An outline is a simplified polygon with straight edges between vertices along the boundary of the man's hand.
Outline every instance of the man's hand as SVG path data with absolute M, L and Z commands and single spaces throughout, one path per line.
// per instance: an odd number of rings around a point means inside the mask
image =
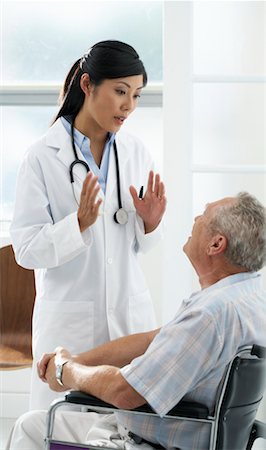
M 44 382 L 47 382 L 46 377 L 46 373 L 47 367 L 51 359 L 55 357 L 55 352 L 51 353 L 47 353 L 43 354 L 42 358 L 37 362 L 37 370 L 39 378 Z
M 37 364 L 37 368 L 39 376 L 43 381 L 48 383 L 50 388 L 51 389 L 57 392 L 62 392 L 70 388 L 67 386 L 61 386 L 58 382 L 56 378 L 56 366 L 59 364 L 63 364 L 64 362 L 72 360 L 72 355 L 65 349 L 61 347 L 57 347 L 54 353 L 44 354 L 41 359 Z

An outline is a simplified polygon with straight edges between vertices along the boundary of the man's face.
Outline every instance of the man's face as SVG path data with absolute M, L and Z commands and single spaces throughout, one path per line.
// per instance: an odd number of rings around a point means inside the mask
M 188 239 L 183 248 L 184 252 L 188 257 L 193 265 L 198 262 L 203 262 L 207 255 L 208 248 L 211 241 L 212 235 L 209 229 L 209 224 L 212 218 L 215 217 L 215 214 L 218 208 L 219 208 L 233 202 L 234 198 L 228 197 L 223 199 L 206 205 L 205 210 L 202 215 L 196 216 L 194 220 L 194 224 L 191 235 Z

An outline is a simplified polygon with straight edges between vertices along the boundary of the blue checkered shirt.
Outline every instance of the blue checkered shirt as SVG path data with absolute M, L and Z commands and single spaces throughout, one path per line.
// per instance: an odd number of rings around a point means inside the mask
M 185 300 L 174 319 L 161 329 L 145 353 L 120 370 L 127 381 L 152 407 L 161 417 L 150 417 L 117 413 L 117 419 L 124 427 L 149 441 L 160 444 L 167 449 L 179 448 L 183 450 L 207 450 L 210 431 L 209 425 L 179 420 L 171 420 L 164 418 L 165 414 L 182 399 L 203 403 L 212 409 L 218 386 L 227 365 L 241 347 L 254 344 L 266 345 L 266 293 L 260 288 L 260 276 L 256 273 L 245 273 L 230 276 L 205 289 L 192 295 L 189 299 Z

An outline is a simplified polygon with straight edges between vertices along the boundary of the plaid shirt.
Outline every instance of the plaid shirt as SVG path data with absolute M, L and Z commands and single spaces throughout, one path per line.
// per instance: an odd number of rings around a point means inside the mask
M 256 273 L 243 273 L 230 276 L 203 290 L 194 294 L 188 299 L 184 301 L 178 313 L 172 321 L 162 328 L 145 353 L 120 370 L 127 381 L 152 407 L 161 417 L 139 416 L 135 414 L 117 413 L 118 422 L 129 430 L 151 442 L 158 443 L 167 449 L 178 448 L 185 450 L 205 450 L 208 446 L 210 430 L 209 424 L 198 424 L 194 422 L 167 419 L 163 416 L 182 399 L 203 403 L 211 409 L 214 405 L 217 388 L 227 365 L 241 347 L 254 344 L 266 345 L 266 294 L 260 287 L 260 276 Z

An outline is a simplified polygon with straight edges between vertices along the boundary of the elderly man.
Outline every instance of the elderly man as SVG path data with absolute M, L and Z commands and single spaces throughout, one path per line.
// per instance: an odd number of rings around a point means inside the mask
M 183 398 L 203 403 L 212 408 L 219 383 L 227 364 L 241 347 L 255 343 L 266 346 L 266 293 L 260 288 L 260 276 L 257 272 L 266 263 L 266 219 L 265 208 L 253 197 L 245 192 L 233 197 L 227 198 L 208 204 L 203 214 L 195 218 L 192 234 L 184 246 L 184 251 L 198 274 L 201 290 L 184 300 L 181 307 L 172 321 L 160 329 L 149 332 L 127 336 L 82 354 L 73 356 L 63 348 L 57 349 L 54 354 L 45 354 L 38 365 L 39 375 L 55 392 L 71 389 L 84 391 L 120 408 L 131 409 L 148 402 L 160 416 L 144 418 L 135 414 L 121 413 L 102 415 L 66 411 L 56 415 L 54 438 L 84 443 L 90 441 L 102 445 L 112 441 L 124 448 L 130 448 L 129 430 L 151 444 L 148 448 L 161 446 L 166 449 L 179 448 L 183 450 L 206 449 L 209 438 L 209 424 L 201 425 L 192 422 L 166 421 L 163 416 Z M 36 450 L 42 448 L 45 425 L 45 412 L 34 411 L 22 416 L 15 425 L 8 448 L 12 450 Z

